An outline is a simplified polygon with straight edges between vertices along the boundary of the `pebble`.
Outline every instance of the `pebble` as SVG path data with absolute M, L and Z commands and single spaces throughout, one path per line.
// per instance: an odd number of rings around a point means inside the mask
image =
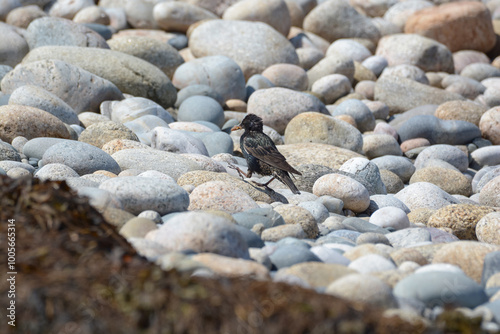
M 219 276 L 233 278 L 242 278 L 266 281 L 270 278 L 268 269 L 264 265 L 245 259 L 240 258 L 236 259 L 231 257 L 208 253 L 204 253 L 191 256 L 192 260 L 202 264 L 210 269 L 214 273 Z
M 191 51 L 196 58 L 215 55 L 224 55 L 233 59 L 240 67 L 244 75 L 247 79 L 253 75 L 261 72 L 271 65 L 278 63 L 288 63 L 298 65 L 298 57 L 293 47 L 284 36 L 265 23 L 257 22 L 225 20 L 209 20 L 198 25 L 190 34 L 189 45 Z M 248 31 L 252 31 L 252 34 L 247 34 Z
M 111 82 L 122 92 L 136 96 L 148 98 L 158 103 L 164 107 L 169 107 L 174 105 L 176 98 L 176 91 L 169 78 L 156 66 L 148 62 L 133 56 L 120 52 L 107 49 L 60 46 L 47 46 L 34 49 L 28 54 L 24 60 L 27 64 L 38 61 L 60 60 L 82 69 Z M 119 100 L 122 98 L 108 98 L 103 100 Z M 92 88 L 96 85 L 92 83 Z
M 358 100 L 354 99 L 350 99 L 338 104 L 334 111 L 330 113 L 332 116 L 343 115 L 349 115 L 353 117 L 356 122 L 358 130 L 362 133 L 368 131 L 373 131 L 375 127 L 375 119 L 369 108 L 365 104 Z
M 356 175 L 355 179 L 360 180 L 367 189 L 371 195 L 378 194 L 386 194 L 387 192 L 385 187 L 380 176 L 380 172 L 377 165 L 364 158 L 352 158 L 344 163 L 339 169 L 339 171 L 350 173 Z M 369 188 L 366 184 L 370 184 Z
M 344 276 L 355 273 L 356 272 L 342 265 L 317 262 L 303 262 L 287 267 L 278 270 L 274 278 L 279 281 L 281 281 L 281 277 L 285 276 L 295 276 L 307 282 L 312 288 L 326 288 L 331 283 Z
M 394 173 L 388 170 L 380 170 L 380 174 L 382 181 L 386 187 L 387 193 L 390 194 L 394 194 L 398 192 L 404 188 L 404 184 L 402 180 Z
M 400 200 L 412 211 L 419 208 L 434 209 L 438 209 L 451 204 L 458 204 L 459 201 L 434 184 L 426 182 L 417 182 L 419 183 L 414 183 L 406 187 L 395 195 L 396 198 Z
M 396 76 L 405 78 L 410 79 L 423 84 L 428 85 L 429 81 L 424 71 L 418 67 L 414 65 L 406 64 L 401 64 L 393 66 L 386 67 L 381 74 L 380 77 L 381 78 L 388 76 Z
M 181 175 L 189 171 L 201 169 L 201 166 L 195 162 L 189 159 L 174 153 L 157 150 L 138 148 L 120 150 L 113 154 L 113 158 L 120 166 L 121 170 L 136 169 L 141 172 L 149 170 L 156 170 L 177 179 Z
M 372 55 L 370 51 L 367 47 L 360 43 L 354 40 L 350 39 L 338 39 L 332 43 L 327 49 L 326 56 L 329 56 L 333 54 L 341 54 L 347 56 L 353 60 L 358 62 L 362 62 L 366 59 Z
M 338 74 L 343 75 L 348 78 L 348 79 L 351 84 L 351 86 L 354 79 L 355 67 L 353 60 L 347 57 L 340 55 L 335 54 L 324 58 L 320 60 L 311 68 L 307 72 L 309 83 L 309 88 L 312 89 L 312 85 L 318 80 L 326 76 L 334 74 Z
M 415 273 L 401 280 L 394 288 L 394 295 L 399 298 L 407 298 L 416 299 L 424 303 L 427 307 L 431 307 L 451 305 L 473 308 L 486 302 L 488 299 L 481 286 L 465 275 L 441 271 L 432 271 L 421 273 Z
M 500 124 L 500 108 L 494 106 L 494 108 L 487 110 L 481 117 L 479 122 L 479 126 L 482 136 L 492 142 L 493 145 L 500 145 L 500 133 L 498 125 Z
M 441 119 L 450 120 L 461 120 L 469 122 L 479 126 L 479 122 L 483 114 L 488 110 L 487 107 L 481 105 L 470 101 L 450 101 L 442 104 L 436 109 L 435 116 Z
M 284 137 L 286 144 L 307 143 L 311 142 L 332 145 L 350 150 L 361 154 L 363 145 L 363 138 L 360 131 L 346 123 L 333 117 L 314 112 L 303 112 L 292 118 L 286 126 Z
M 421 245 L 426 243 L 430 243 L 431 239 L 430 232 L 425 229 L 421 228 L 406 228 L 385 235 L 393 247 L 398 248 L 406 247 L 410 247 L 416 245 Z
M 185 63 L 181 65 L 176 69 L 172 79 L 172 82 L 176 88 L 183 89 L 193 85 L 205 85 L 213 89 L 213 91 L 222 97 L 222 102 L 231 99 L 238 99 L 245 100 L 246 96 L 245 77 L 239 64 L 234 60 L 227 56 L 219 55 L 208 55 Z
M 371 232 L 385 234 L 389 233 L 389 231 L 376 225 L 362 219 L 353 217 L 350 217 L 341 222 L 343 227 L 352 230 L 357 231 L 361 233 Z
M 34 176 L 42 180 L 50 180 L 54 181 L 59 180 L 64 180 L 70 177 L 79 177 L 79 174 L 75 170 L 68 166 L 64 164 L 60 163 L 50 163 L 45 165 L 41 168 L 37 170 Z
M 270 81 L 277 87 L 281 87 L 299 91 L 304 91 L 308 89 L 308 77 L 306 71 L 302 68 L 296 65 L 288 64 L 276 64 L 270 66 L 263 71 L 261 75 L 265 77 Z
M 87 127 L 80 135 L 78 139 L 79 141 L 87 143 L 97 147 L 101 148 L 107 143 L 113 140 L 118 139 L 128 140 L 139 141 L 138 137 L 128 128 L 124 125 L 111 121 L 106 121 L 93 124 Z
M 479 203 L 482 205 L 492 206 L 499 207 L 500 205 L 500 192 L 497 190 L 500 189 L 500 176 L 497 176 L 483 186 L 480 192 L 479 197 Z
M 321 262 L 319 258 L 313 253 L 309 249 L 302 247 L 297 247 L 293 245 L 284 245 L 279 247 L 269 256 L 272 263 L 278 270 L 284 268 L 290 267 L 299 263 Z
M 90 174 L 99 170 L 105 170 L 117 174 L 121 171 L 119 164 L 108 154 L 96 147 L 86 143 L 66 140 L 51 146 L 43 153 L 42 160 L 44 165 L 55 163 L 62 163 L 74 169 L 79 175 Z
M 479 148 L 473 151 L 470 155 L 472 159 L 471 166 L 476 168 L 474 169 L 480 169 L 485 166 L 493 166 L 500 165 L 500 145 L 496 145 L 492 146 L 488 146 Z
M 479 241 L 491 244 L 500 245 L 500 236 L 498 232 L 500 228 L 500 212 L 491 212 L 482 217 L 477 223 L 476 228 L 476 236 Z
M 201 7 L 189 3 L 177 2 L 167 2 L 163 3 L 156 3 L 153 9 L 153 17 L 158 27 L 166 31 L 178 31 L 186 33 L 190 25 L 202 20 L 214 19 L 219 18 L 215 14 Z
M 250 97 L 248 101 L 247 110 L 249 114 L 254 114 L 262 118 L 264 124 L 269 126 L 281 134 L 283 134 L 288 123 L 296 116 L 303 112 L 314 111 L 320 112 L 326 114 L 326 106 L 315 97 L 311 95 L 285 88 L 277 87 L 272 88 L 264 89 L 255 91 Z
M 376 254 L 372 254 L 368 255 L 362 256 L 351 262 L 348 266 L 349 268 L 353 269 L 362 274 L 365 274 L 375 272 L 386 271 L 396 269 L 395 264 L 390 260 L 386 259 L 386 258 Z
M 353 274 L 344 276 L 336 280 L 327 287 L 326 293 L 338 297 L 352 301 L 366 303 L 378 308 L 386 309 L 395 307 L 397 303 L 396 299 L 389 285 L 388 285 L 378 278 L 372 275 L 364 273 L 366 274 Z
M 258 208 L 257 204 L 248 194 L 231 184 L 220 181 L 209 181 L 198 186 L 193 190 L 189 196 L 189 205 L 188 210 L 192 211 L 213 209 L 220 210 L 231 213 L 235 213 L 240 212 L 254 208 Z
M 402 151 L 396 139 L 392 136 L 388 134 L 370 134 L 363 136 L 363 150 L 368 159 L 373 159 L 378 157 L 389 156 L 402 156 Z
M 378 166 L 379 170 L 387 170 L 392 172 L 395 174 L 405 183 L 409 182 L 410 179 L 416 169 L 412 162 L 408 158 L 404 157 L 392 156 L 384 156 L 380 157 L 370 160 Z
M 197 121 L 206 121 L 211 122 L 222 128 L 225 122 L 223 109 L 219 103 L 215 100 L 209 97 L 205 96 L 192 96 L 183 101 L 179 108 L 177 117 L 179 121 L 184 121 L 188 122 Z
M 376 210 L 370 217 L 370 223 L 382 227 L 390 227 L 396 230 L 399 230 L 407 228 L 410 226 L 410 222 L 405 211 L 397 207 L 387 206 Z
M 313 192 L 316 196 L 328 195 L 342 200 L 344 204 L 344 208 L 357 212 L 362 212 L 368 208 L 370 201 L 369 196 L 370 196 L 368 191 L 362 184 L 355 180 L 346 176 L 338 174 L 328 174 L 321 177 L 314 183 Z
M 263 231 L 261 235 L 262 240 L 269 242 L 276 242 L 289 237 L 299 239 L 304 239 L 308 237 L 301 225 L 297 224 L 288 224 L 286 225 L 282 225 L 268 228 Z
M 185 251 L 189 250 L 201 253 L 207 252 L 235 258 L 249 259 L 248 245 L 243 237 L 233 223 L 225 217 L 204 212 L 183 212 L 169 219 L 168 223 L 165 223 L 156 230 L 149 232 L 146 236 L 147 240 L 155 241 L 170 251 Z
M 148 232 L 152 231 L 157 229 L 156 224 L 152 220 L 145 218 L 138 217 L 132 219 L 128 221 L 120 228 L 119 232 L 123 237 L 127 238 L 144 238 Z
M 277 213 L 281 215 L 286 225 L 287 224 L 291 224 L 300 225 L 305 233 L 307 238 L 313 239 L 316 238 L 319 232 L 316 220 L 314 216 L 306 209 L 300 206 L 295 205 L 291 204 L 284 204 L 276 207 L 274 209 Z
M 468 197 L 472 194 L 472 190 L 471 181 L 463 174 L 458 171 L 446 168 L 435 166 L 437 167 L 427 167 L 419 169 L 414 173 L 410 180 L 410 184 L 421 182 L 428 182 L 436 185 L 448 193 L 452 195 L 456 194 Z
M 201 140 L 184 131 L 175 130 L 165 127 L 156 127 L 150 132 L 151 140 L 151 147 L 158 150 L 176 153 L 186 153 L 199 154 L 208 156 L 208 152 L 205 146 Z

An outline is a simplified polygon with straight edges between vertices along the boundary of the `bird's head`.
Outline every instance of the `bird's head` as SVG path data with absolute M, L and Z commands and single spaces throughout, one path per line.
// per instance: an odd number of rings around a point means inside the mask
M 253 131 L 262 132 L 263 130 L 263 123 L 262 118 L 254 114 L 248 114 L 241 122 L 239 125 L 235 126 L 231 129 L 233 131 L 241 129 L 243 129 L 246 131 Z

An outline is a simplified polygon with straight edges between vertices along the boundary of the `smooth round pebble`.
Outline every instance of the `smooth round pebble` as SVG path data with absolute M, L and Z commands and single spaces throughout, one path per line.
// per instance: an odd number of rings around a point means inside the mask
M 361 212 L 367 209 L 370 203 L 369 192 L 361 183 L 347 176 L 339 174 L 328 174 L 321 177 L 314 183 L 313 192 L 316 196 L 328 195 L 342 200 L 344 204 L 344 208 L 357 212 Z
M 374 224 L 381 227 L 391 227 L 396 230 L 400 230 L 406 228 L 410 226 L 410 222 L 405 212 L 399 208 L 395 207 L 388 206 L 379 209 L 372 214 L 369 219 L 370 223 Z

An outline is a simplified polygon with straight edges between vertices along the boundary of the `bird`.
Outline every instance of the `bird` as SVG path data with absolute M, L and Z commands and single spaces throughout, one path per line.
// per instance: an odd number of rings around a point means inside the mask
M 258 185 L 268 188 L 268 184 L 276 178 L 281 182 L 289 187 L 294 194 L 300 194 L 300 192 L 292 180 L 289 173 L 294 174 L 303 175 L 295 169 L 287 162 L 285 157 L 279 152 L 271 138 L 263 132 L 263 123 L 262 118 L 254 114 L 248 114 L 239 125 L 234 126 L 230 131 L 244 129 L 244 133 L 240 136 L 240 148 L 247 162 L 248 168 L 247 174 L 236 166 L 232 167 L 238 171 L 240 177 L 244 176 L 249 178 L 255 173 L 265 176 L 272 175 L 272 177 L 267 183 Z

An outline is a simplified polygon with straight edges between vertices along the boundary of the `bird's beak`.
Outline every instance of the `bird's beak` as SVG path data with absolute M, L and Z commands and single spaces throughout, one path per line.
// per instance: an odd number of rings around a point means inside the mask
M 237 125 L 235 126 L 230 130 L 233 131 L 234 131 L 242 129 L 241 125 Z

